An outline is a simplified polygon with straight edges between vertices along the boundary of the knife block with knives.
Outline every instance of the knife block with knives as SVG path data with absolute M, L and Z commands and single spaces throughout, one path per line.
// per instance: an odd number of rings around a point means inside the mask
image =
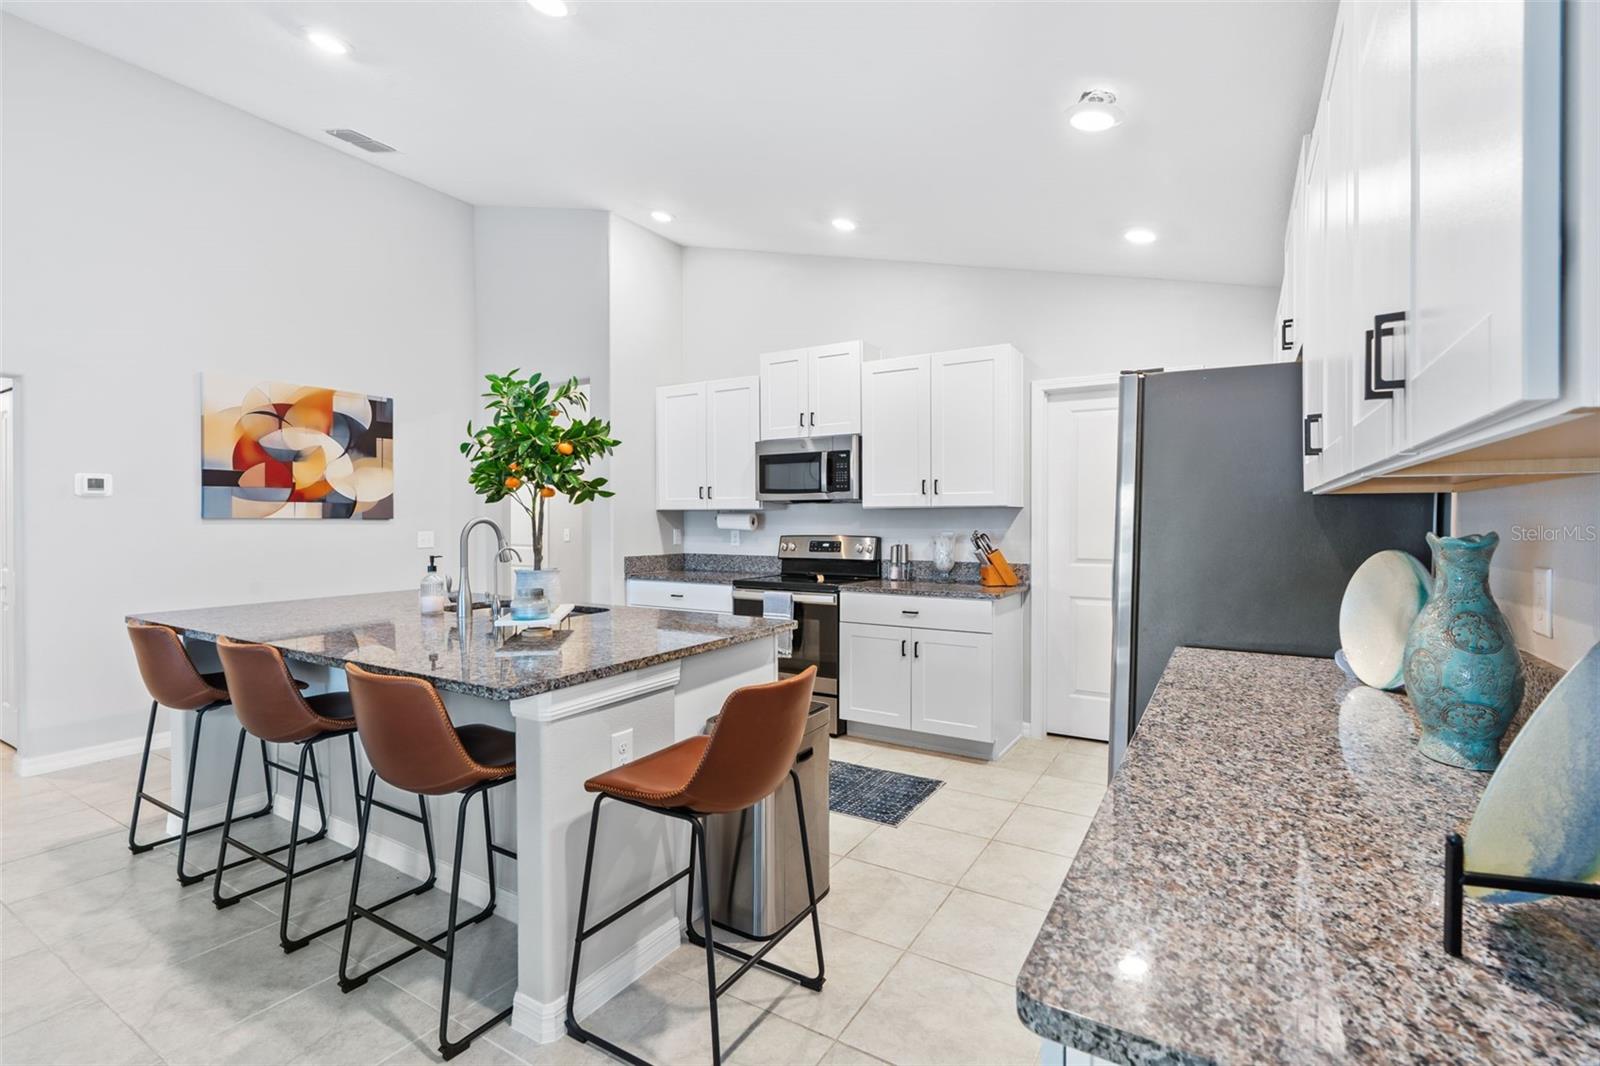
M 979 570 L 980 584 L 992 587 L 1012 587 L 1020 583 L 1014 570 L 1001 552 L 994 547 L 987 534 L 975 531 L 971 538 L 975 553 L 980 563 Z

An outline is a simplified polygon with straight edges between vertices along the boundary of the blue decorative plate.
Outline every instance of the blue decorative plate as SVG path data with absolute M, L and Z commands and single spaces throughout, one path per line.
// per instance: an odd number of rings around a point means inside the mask
M 1598 643 L 1556 684 L 1511 743 L 1485 789 L 1465 836 L 1466 867 L 1469 871 L 1585 882 L 1600 882 L 1600 647 Z M 1540 898 L 1536 894 L 1469 887 L 1466 892 L 1490 902 L 1505 903 Z
M 1390 690 L 1402 687 L 1404 651 L 1408 632 L 1432 591 L 1432 580 L 1428 570 L 1409 553 L 1387 549 L 1368 558 L 1351 577 L 1341 603 L 1339 620 L 1341 645 L 1351 670 L 1364 685 Z

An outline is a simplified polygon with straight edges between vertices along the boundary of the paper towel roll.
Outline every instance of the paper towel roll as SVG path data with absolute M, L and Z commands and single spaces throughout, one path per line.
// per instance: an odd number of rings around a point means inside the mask
M 757 515 L 753 513 L 717 513 L 716 518 L 716 528 L 728 530 L 751 531 L 757 528 Z

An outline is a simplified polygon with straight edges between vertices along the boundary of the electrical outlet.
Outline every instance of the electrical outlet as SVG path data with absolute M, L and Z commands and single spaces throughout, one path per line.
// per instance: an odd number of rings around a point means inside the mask
M 430 530 L 418 531 L 416 539 L 416 545 L 418 549 L 431 549 L 435 547 L 435 539 L 434 532 Z
M 611 765 L 614 769 L 631 761 L 633 757 L 633 730 L 630 728 L 611 734 Z
M 741 544 L 741 530 L 732 530 L 730 533 L 730 543 L 736 546 Z
M 1533 571 L 1533 597 L 1532 628 L 1535 633 L 1547 637 L 1553 637 L 1553 570 L 1547 567 L 1536 567 Z
M 673 527 L 672 532 L 672 542 L 673 546 L 681 546 L 683 542 L 683 534 L 681 528 L 677 527 Z
M 571 532 L 570 528 L 566 528 L 564 527 L 562 531 L 562 539 L 563 543 L 571 543 Z

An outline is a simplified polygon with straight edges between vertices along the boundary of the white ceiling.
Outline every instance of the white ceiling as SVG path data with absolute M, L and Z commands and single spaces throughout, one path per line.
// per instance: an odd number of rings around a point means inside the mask
M 5 2 L 5 10 L 384 168 L 474 204 L 606 208 L 688 245 L 1271 285 L 1281 276 L 1281 242 L 1299 140 L 1312 121 L 1334 15 L 1333 0 L 1134 3 L 573 3 L 569 19 L 547 19 L 519 0 L 489 3 Z M 1113 88 L 1128 116 L 1124 126 L 1093 137 L 1067 128 L 1060 110 L 1091 87 Z M 325 137 L 329 127 L 351 127 L 400 149 L 396 155 L 371 156 Z M 354 49 L 340 60 L 309 48 L 304 28 L 327 28 Z M 1157 230 L 1156 245 L 1133 247 L 1120 234 L 1134 224 Z M 837 214 L 860 219 L 859 232 L 840 236 L 828 223 Z M 651 208 L 671 210 L 674 224 L 652 223 Z

